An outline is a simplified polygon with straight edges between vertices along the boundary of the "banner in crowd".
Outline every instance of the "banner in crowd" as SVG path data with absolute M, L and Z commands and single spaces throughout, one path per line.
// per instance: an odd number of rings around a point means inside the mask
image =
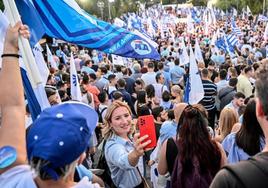
M 160 59 L 160 55 L 154 47 L 141 37 L 123 28 L 121 28 L 98 19 L 90 15 L 80 8 L 78 4 L 73 0 L 60 0 L 56 1 L 52 0 L 32 0 L 32 3 L 28 0 L 16 0 L 16 3 L 21 16 L 24 23 L 30 26 L 32 34 L 39 37 L 45 34 L 51 37 L 67 41 L 71 43 L 105 52 L 106 53 L 119 55 L 124 57 L 128 57 L 144 59 L 145 58 L 156 59 Z

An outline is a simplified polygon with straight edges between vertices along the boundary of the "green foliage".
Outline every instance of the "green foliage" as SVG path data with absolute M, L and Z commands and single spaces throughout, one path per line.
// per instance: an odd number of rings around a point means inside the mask
M 250 8 L 253 14 L 257 14 L 262 13 L 263 5 L 263 0 L 230 0 L 218 0 L 216 6 L 224 10 L 231 8 L 229 7 L 234 7 L 238 9 L 240 11 L 247 6 Z M 266 4 L 266 8 L 267 10 L 267 6 Z M 268 3 L 267 0 L 266 2 Z
M 4 5 L 2 0 L 0 0 L 0 10 L 4 11 L 2 10 L 4 10 Z

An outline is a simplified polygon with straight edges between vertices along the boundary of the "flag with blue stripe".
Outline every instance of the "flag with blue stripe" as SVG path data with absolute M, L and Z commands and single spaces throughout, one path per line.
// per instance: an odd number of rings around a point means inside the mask
M 238 42 L 238 38 L 233 34 L 228 34 L 226 38 L 229 49 L 230 52 L 234 52 L 234 48 Z
M 240 29 L 239 26 L 238 28 L 234 20 L 232 20 L 231 23 L 231 27 L 234 34 L 238 36 L 242 36 L 243 34 Z
M 19 11 L 23 18 L 24 16 L 23 23 L 26 19 L 29 23 L 35 22 L 42 23 L 44 29 L 46 34 L 51 37 L 67 41 L 78 45 L 105 52 L 105 53 L 114 54 L 126 57 L 160 59 L 160 56 L 156 50 L 142 38 L 124 29 L 100 20 L 90 15 L 80 8 L 74 0 L 32 0 L 32 4 L 27 0 L 17 0 L 16 2 L 18 7 L 24 3 L 30 6 L 34 5 L 35 9 L 30 9 L 27 11 Z M 28 16 L 31 15 L 30 11 L 35 11 L 38 16 L 34 17 Z M 40 30 L 40 27 L 33 26 L 33 30 Z

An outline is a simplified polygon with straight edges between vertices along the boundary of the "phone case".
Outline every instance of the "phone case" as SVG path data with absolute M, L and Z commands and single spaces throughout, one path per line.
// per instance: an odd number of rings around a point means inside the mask
M 154 120 L 153 115 L 145 115 L 147 116 L 142 116 L 138 117 L 138 125 L 140 132 L 140 137 L 145 136 L 143 135 L 148 135 L 148 138 L 145 140 L 143 141 L 146 142 L 147 140 L 151 140 L 151 143 L 147 145 L 144 149 L 150 149 L 156 147 L 157 142 L 156 139 L 156 134 Z

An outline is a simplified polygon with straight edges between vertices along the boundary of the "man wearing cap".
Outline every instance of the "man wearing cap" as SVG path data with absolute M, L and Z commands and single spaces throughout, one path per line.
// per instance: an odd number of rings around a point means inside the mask
M 94 185 L 85 177 L 77 184 L 73 181 L 75 166 L 83 160 L 84 152 L 88 145 L 89 140 L 97 122 L 97 115 L 95 111 L 86 105 L 77 102 L 65 103 L 48 108 L 41 113 L 39 118 L 35 120 L 28 130 L 25 139 L 25 128 L 24 124 L 25 112 L 24 95 L 18 60 L 19 60 L 18 51 L 18 36 L 19 34 L 26 38 L 29 38 L 29 32 L 27 27 L 19 22 L 13 27 L 9 27 L 6 35 L 2 57 L 2 62 L 3 66 L 0 76 L 0 101 L 2 116 L 0 135 L 0 187 L 17 188 L 28 188 L 63 187 L 99 187 L 98 185 Z M 27 157 L 29 165 L 27 163 Z

